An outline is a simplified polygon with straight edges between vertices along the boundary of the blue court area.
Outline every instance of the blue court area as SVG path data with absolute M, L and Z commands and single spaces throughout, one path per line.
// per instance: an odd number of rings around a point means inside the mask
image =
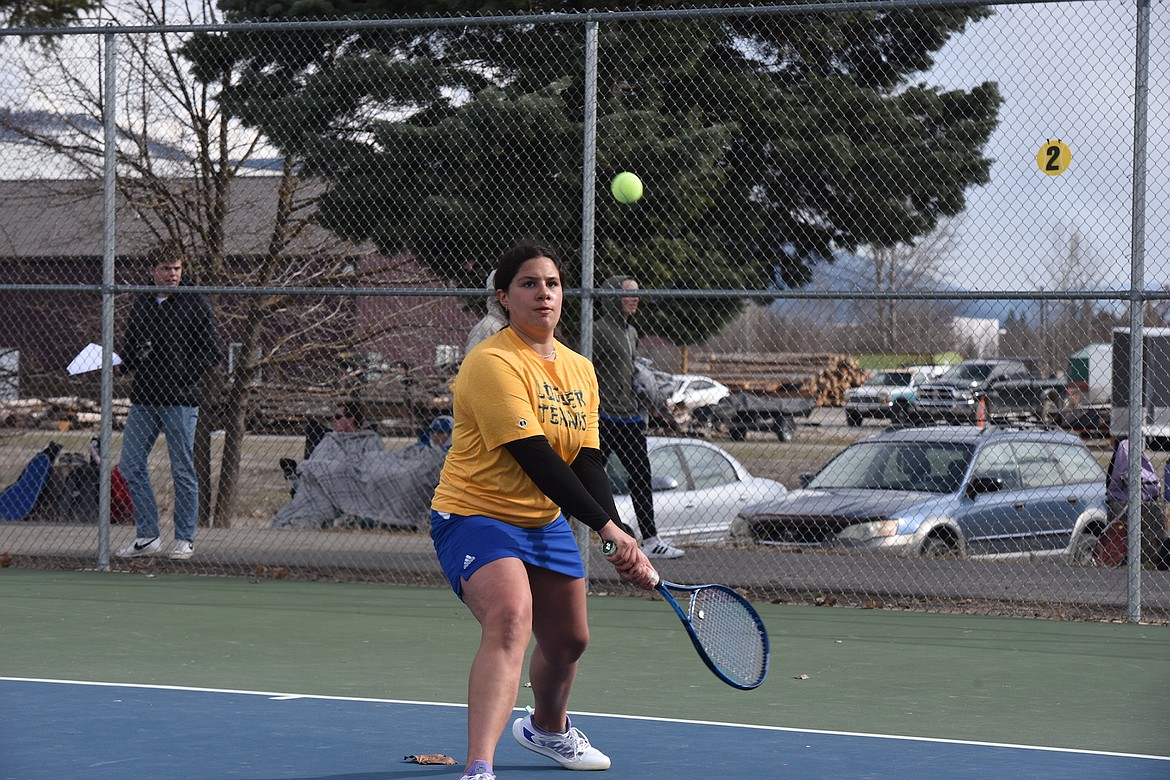
M 402 780 L 409 778 L 459 778 L 461 766 L 420 765 L 403 761 L 406 755 L 441 753 L 460 759 L 464 743 L 465 711 L 462 705 L 227 690 L 0 678 L 0 778 L 7 780 L 90 778 L 170 780 L 184 778 Z M 576 714 L 573 721 L 614 760 L 612 769 L 595 776 L 612 780 L 676 780 L 690 778 L 1058 778 L 1062 780 L 1170 778 L 1170 758 L 880 735 L 810 731 L 685 719 L 685 711 L 678 720 L 591 713 Z M 523 750 L 505 735 L 495 762 L 500 780 L 563 776 L 554 763 Z

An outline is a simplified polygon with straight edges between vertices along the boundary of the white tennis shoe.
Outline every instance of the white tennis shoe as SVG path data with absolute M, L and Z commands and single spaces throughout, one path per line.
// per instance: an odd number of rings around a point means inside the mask
M 592 746 L 587 738 L 580 730 L 573 727 L 571 721 L 567 718 L 567 731 L 562 734 L 549 734 L 537 728 L 531 715 L 515 720 L 512 727 L 513 735 L 517 742 L 529 750 L 553 759 L 566 769 L 573 770 L 604 770 L 609 768 L 611 763 L 610 758 Z
M 646 539 L 641 542 L 641 549 L 648 558 L 663 559 L 673 559 L 683 557 L 686 552 L 654 536 Z
M 193 556 L 194 550 L 193 544 L 189 541 L 181 539 L 176 539 L 169 553 L 169 558 L 177 560 L 188 560 Z
M 472 763 L 460 780 L 497 780 L 490 767 L 485 761 L 478 760 Z
M 133 542 L 118 550 L 116 554 L 117 557 L 140 557 L 153 555 L 159 551 L 161 546 L 159 536 L 151 538 L 136 538 Z

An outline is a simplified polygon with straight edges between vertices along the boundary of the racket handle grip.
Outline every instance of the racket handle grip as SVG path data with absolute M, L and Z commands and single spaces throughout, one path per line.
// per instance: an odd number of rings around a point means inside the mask
M 604 541 L 601 549 L 603 556 L 609 559 L 617 551 L 617 544 L 610 540 Z M 662 580 L 656 570 L 651 569 L 650 575 L 651 579 L 652 587 L 657 587 Z

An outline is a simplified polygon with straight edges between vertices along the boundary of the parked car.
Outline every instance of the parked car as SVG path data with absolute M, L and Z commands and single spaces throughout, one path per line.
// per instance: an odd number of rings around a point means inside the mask
M 649 413 L 649 422 L 654 427 L 678 431 L 687 427 L 692 420 L 695 411 L 716 403 L 730 394 L 730 388 L 707 376 L 684 374 L 674 374 L 653 369 L 649 360 L 645 358 L 636 358 L 634 366 L 634 382 L 635 392 Z
M 941 427 L 892 429 L 849 446 L 814 475 L 801 476 L 802 488 L 744 509 L 733 524 L 732 537 L 770 545 L 930 557 L 1010 557 L 1055 556 L 1077 564 L 1089 564 L 1106 523 L 1104 473 L 1100 465 L 1078 436 L 1052 429 L 991 426 Z
M 660 535 L 676 542 L 699 542 L 726 539 L 731 524 L 739 510 L 751 504 L 778 498 L 788 491 L 780 482 L 753 476 L 732 456 L 716 445 L 699 439 L 650 436 L 647 444 L 651 469 L 655 522 Z M 627 485 L 628 474 L 618 459 L 611 455 L 607 467 L 620 520 L 636 532 L 638 527 Z
M 685 374 L 674 376 L 674 386 L 664 405 L 679 425 L 690 422 L 692 413 L 699 408 L 715 404 L 730 395 L 730 389 L 725 385 L 707 376 Z
M 947 370 L 945 366 L 916 366 L 878 372 L 861 386 L 847 390 L 844 407 L 848 426 L 861 426 L 867 417 L 888 419 L 907 423 L 914 419 L 913 411 L 917 403 L 916 388 Z

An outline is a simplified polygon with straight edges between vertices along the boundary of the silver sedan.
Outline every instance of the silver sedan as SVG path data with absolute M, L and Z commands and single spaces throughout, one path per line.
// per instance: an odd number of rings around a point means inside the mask
M 773 500 L 787 493 L 785 486 L 778 482 L 753 476 L 732 456 L 716 445 L 699 439 L 668 437 L 648 437 L 648 451 L 651 468 L 655 523 L 661 537 L 684 543 L 711 542 L 727 538 L 732 523 L 740 509 L 757 502 Z M 627 485 L 628 473 L 615 456 L 611 455 L 607 467 L 620 519 L 637 533 L 637 524 Z

